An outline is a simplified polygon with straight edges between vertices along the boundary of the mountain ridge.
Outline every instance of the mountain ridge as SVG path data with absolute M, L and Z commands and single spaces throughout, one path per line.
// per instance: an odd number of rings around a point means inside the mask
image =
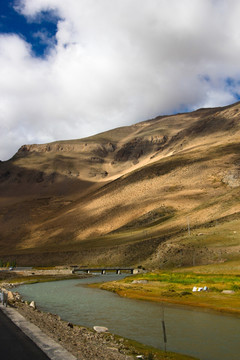
M 0 186 L 1 202 L 0 209 L 1 243 L 0 256 L 14 256 L 24 262 L 34 261 L 43 264 L 79 261 L 88 264 L 135 264 L 142 263 L 158 267 L 168 266 L 172 263 L 184 265 L 191 263 L 193 251 L 199 253 L 199 262 L 212 262 L 226 259 L 230 256 L 237 256 L 240 243 L 237 231 L 235 240 L 236 245 L 228 246 L 227 242 L 230 232 L 221 244 L 208 239 L 209 235 L 201 237 L 201 249 L 196 246 L 197 233 L 189 237 L 187 231 L 187 220 L 193 229 L 206 228 L 208 233 L 213 224 L 237 223 L 240 210 L 239 202 L 240 170 L 240 102 L 221 108 L 200 109 L 190 113 L 161 116 L 136 124 L 115 129 L 83 139 L 68 140 L 39 145 L 23 145 L 10 160 L 0 163 Z

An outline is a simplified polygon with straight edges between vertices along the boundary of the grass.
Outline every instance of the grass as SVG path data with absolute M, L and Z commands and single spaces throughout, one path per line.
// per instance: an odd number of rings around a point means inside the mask
M 231 261 L 228 261 L 221 263 L 205 265 L 201 265 L 193 267 L 188 267 L 187 271 L 197 274 L 203 274 L 201 275 L 208 274 L 213 274 L 218 275 L 216 274 L 231 275 L 239 275 L 240 273 L 240 263 L 239 259 Z M 178 269 L 177 272 L 186 272 L 186 269 Z
M 122 296 L 143 300 L 159 302 L 166 302 L 193 306 L 231 313 L 240 315 L 240 275 L 236 274 L 205 273 L 193 272 L 191 267 L 190 269 L 169 271 L 160 271 L 137 275 L 126 278 L 122 280 L 97 285 L 102 289 L 112 291 Z M 193 286 L 200 287 L 208 286 L 208 291 L 192 292 Z M 231 290 L 234 292 L 230 294 L 222 293 L 223 290 Z M 141 280 L 146 280 L 146 283 L 141 283 Z M 202 265 L 201 269 L 205 268 Z
M 47 282 L 64 280 L 71 279 L 77 279 L 81 276 L 77 275 L 37 275 L 25 276 L 19 275 L 15 273 L 11 273 L 8 277 L 7 274 L 4 278 L 0 276 L 0 284 L 1 286 L 1 282 L 9 282 L 12 284 L 16 284 L 16 285 L 21 283 L 31 284 L 43 282 Z
M 149 281 L 154 281 L 172 284 L 177 284 L 190 286 L 195 285 L 212 284 L 216 285 L 217 284 L 224 283 L 226 286 L 226 283 L 235 284 L 236 282 L 240 283 L 240 276 L 235 275 L 222 275 L 218 274 L 218 275 L 213 274 L 209 275 L 205 274 L 183 273 L 175 272 L 162 272 L 160 273 L 149 273 L 144 275 L 137 275 L 137 279 L 143 279 Z M 124 281 L 127 283 L 131 282 L 133 280 L 130 278 L 128 278 Z
M 208 228 L 206 227 L 200 227 L 194 231 L 193 229 L 193 233 L 196 237 L 197 234 L 202 233 L 202 235 L 198 237 L 197 241 L 201 246 L 206 245 L 209 247 L 215 247 L 217 248 L 223 246 L 229 247 L 234 246 L 240 245 L 239 229 L 240 223 L 240 219 L 235 219 L 228 222 L 221 223 L 215 219 L 214 226 Z
M 129 350 L 129 354 L 132 355 L 143 355 L 146 360 L 154 359 L 155 360 L 191 360 L 196 359 L 196 358 L 182 354 L 179 354 L 171 352 L 167 352 L 140 343 L 134 340 L 124 338 L 124 344 L 125 348 Z M 119 337 L 115 335 L 114 334 L 114 338 L 118 341 Z

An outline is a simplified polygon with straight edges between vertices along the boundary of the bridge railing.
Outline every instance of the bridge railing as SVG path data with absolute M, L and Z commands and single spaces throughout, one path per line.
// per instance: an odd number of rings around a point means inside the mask
M 133 268 L 129 268 L 127 267 L 123 268 L 119 267 L 111 268 L 105 267 L 107 268 L 74 268 L 73 273 L 78 272 L 83 272 L 88 273 L 99 272 L 103 274 L 105 274 L 110 271 L 111 272 L 115 271 L 117 275 L 118 274 L 121 274 L 122 271 L 130 271 L 131 274 L 133 274 L 134 270 Z

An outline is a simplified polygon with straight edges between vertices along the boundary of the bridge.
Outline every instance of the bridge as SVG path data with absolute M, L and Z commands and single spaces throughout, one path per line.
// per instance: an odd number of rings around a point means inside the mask
M 106 274 L 107 271 L 116 272 L 116 274 L 121 274 L 122 271 L 130 271 L 131 274 L 133 274 L 135 269 L 131 267 L 106 267 L 92 268 L 88 267 L 90 268 L 83 267 L 85 268 L 75 267 L 74 268 L 72 272 L 74 273 L 79 272 L 84 272 L 89 274 L 92 273 L 97 272 L 101 272 L 101 274 Z

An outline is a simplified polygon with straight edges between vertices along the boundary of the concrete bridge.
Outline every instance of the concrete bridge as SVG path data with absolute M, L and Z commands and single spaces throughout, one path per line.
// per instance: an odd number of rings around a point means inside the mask
M 73 271 L 72 271 L 73 273 L 80 272 L 92 273 L 97 272 L 101 272 L 101 274 L 106 274 L 107 271 L 116 272 L 116 274 L 121 274 L 122 271 L 130 271 L 131 274 L 134 274 L 135 271 L 138 272 L 138 270 L 131 267 L 109 267 L 89 268 L 86 267 L 82 268 L 78 267 L 74 267 Z

